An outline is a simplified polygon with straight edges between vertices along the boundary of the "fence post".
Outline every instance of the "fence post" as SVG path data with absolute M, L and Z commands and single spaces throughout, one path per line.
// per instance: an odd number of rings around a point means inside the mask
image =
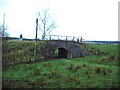
M 51 36 L 50 34 L 49 40 L 51 40 Z
M 82 42 L 82 38 L 81 36 L 80 42 Z
M 58 39 L 59 41 L 59 37 L 58 35 Z
M 36 19 L 36 33 L 35 42 L 34 55 L 34 61 L 36 61 L 36 57 L 37 45 L 37 37 L 38 25 L 38 19 Z
M 79 42 L 79 38 L 77 38 L 77 42 Z
M 66 43 L 67 41 L 67 35 L 66 37 Z
M 73 43 L 74 41 L 74 36 L 73 38 Z

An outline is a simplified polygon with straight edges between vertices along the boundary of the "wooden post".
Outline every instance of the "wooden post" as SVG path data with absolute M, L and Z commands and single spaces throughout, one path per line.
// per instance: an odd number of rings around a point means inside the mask
M 73 38 L 73 43 L 74 41 L 74 36 Z
M 77 42 L 79 42 L 79 38 L 77 38 Z
M 66 37 L 66 43 L 67 41 L 67 35 Z
M 38 25 L 38 19 L 36 19 L 36 36 L 35 40 L 37 43 L 37 37 Z
M 58 39 L 59 41 L 59 37 L 58 35 Z
M 50 34 L 49 40 L 51 40 L 51 36 Z
M 37 43 L 37 36 L 38 24 L 38 19 L 36 19 L 36 35 L 35 40 L 35 44 L 34 57 L 35 62 L 36 60 L 36 55 Z
M 82 42 L 82 38 L 81 36 L 80 42 Z

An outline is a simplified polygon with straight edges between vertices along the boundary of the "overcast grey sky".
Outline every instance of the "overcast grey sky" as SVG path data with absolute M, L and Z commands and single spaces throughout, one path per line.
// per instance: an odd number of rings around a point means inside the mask
M 11 37 L 20 37 L 18 36 L 22 33 L 24 38 L 35 38 L 35 21 L 37 16 L 36 13 L 40 10 L 41 10 L 45 8 L 49 8 L 51 13 L 51 14 L 55 20 L 58 27 L 50 34 L 60 35 L 77 36 L 82 36 L 84 39 L 89 40 L 103 40 L 114 41 L 118 40 L 118 1 L 120 0 L 0 0 L 0 24 L 2 24 L 3 20 L 3 13 L 5 13 L 6 17 L 6 24 L 8 27 L 9 32 Z M 39 38 L 41 38 L 41 34 L 39 31 Z

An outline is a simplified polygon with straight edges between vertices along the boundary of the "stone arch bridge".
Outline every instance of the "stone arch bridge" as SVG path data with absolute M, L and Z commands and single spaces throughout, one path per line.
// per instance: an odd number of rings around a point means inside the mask
M 46 46 L 45 47 L 47 51 L 46 52 L 46 56 L 52 58 L 56 57 L 61 58 L 67 58 L 80 57 L 87 56 L 89 52 L 88 51 L 82 44 L 83 43 L 72 41 L 58 40 L 48 40 Z M 58 56 L 55 56 L 55 51 L 58 50 Z
M 48 35 L 45 36 L 47 37 L 45 41 L 46 41 L 46 43 L 45 47 L 43 51 L 45 52 L 43 53 L 45 57 L 49 58 L 53 58 L 57 56 L 55 55 L 55 51 L 58 50 L 58 55 L 57 57 L 60 58 L 65 58 L 80 57 L 87 56 L 89 53 L 87 49 L 83 46 L 82 42 L 82 38 L 80 37 L 65 36 L 51 35 L 46 36 Z M 19 40 L 19 38 L 18 38 L 10 38 L 7 40 L 14 40 L 12 39 Z M 35 39 L 32 40 L 28 39 L 23 39 L 21 40 L 35 41 Z

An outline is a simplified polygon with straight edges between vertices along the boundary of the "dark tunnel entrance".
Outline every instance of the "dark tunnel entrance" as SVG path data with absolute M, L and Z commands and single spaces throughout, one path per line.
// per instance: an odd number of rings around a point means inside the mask
M 68 58 L 68 50 L 67 50 L 63 48 L 58 48 L 59 53 L 58 51 L 58 57 L 61 58 Z

